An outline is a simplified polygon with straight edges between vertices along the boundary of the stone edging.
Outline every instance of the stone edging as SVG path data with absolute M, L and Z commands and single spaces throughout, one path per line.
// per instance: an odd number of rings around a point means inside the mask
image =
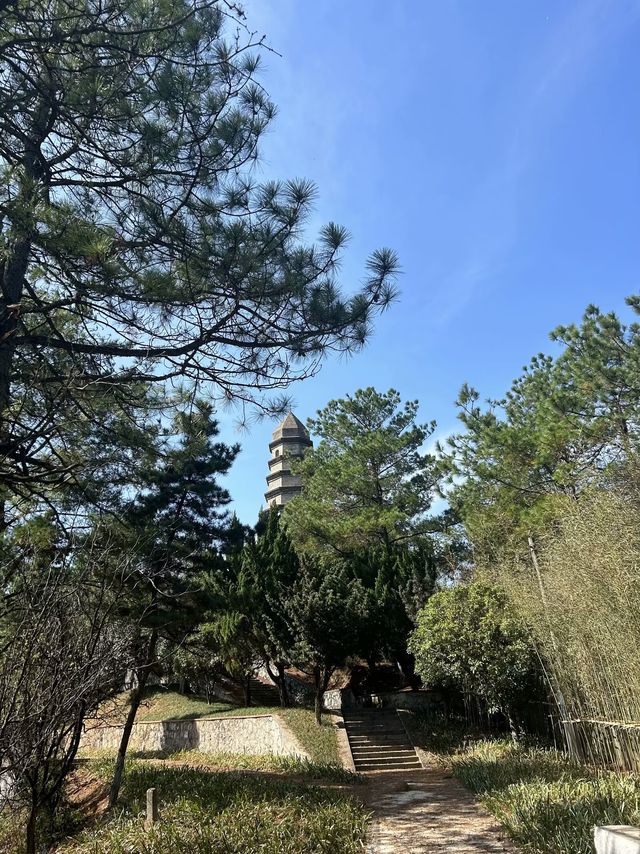
M 338 751 L 342 764 L 345 769 L 355 773 L 355 766 L 347 734 L 343 716 L 340 714 L 340 719 L 343 725 L 334 724 L 336 731 L 336 736 L 338 744 Z
M 406 726 L 404 721 L 402 712 L 409 711 L 404 709 L 396 709 L 398 717 L 410 743 L 414 749 L 422 767 L 423 768 L 427 768 L 428 764 L 426 760 L 426 754 L 423 749 L 415 745 L 415 744 L 410 731 Z

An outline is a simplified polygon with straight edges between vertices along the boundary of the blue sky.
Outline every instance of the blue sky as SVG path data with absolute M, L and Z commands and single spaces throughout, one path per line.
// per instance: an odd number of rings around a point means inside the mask
M 263 144 L 260 175 L 266 178 L 307 177 L 318 183 L 319 197 L 308 235 L 329 219 L 347 225 L 352 235 L 340 276 L 347 292 L 359 285 L 369 251 L 384 245 L 396 250 L 401 260 L 400 299 L 381 319 L 367 348 L 348 361 L 329 359 L 318 376 L 292 388 L 296 414 L 304 420 L 331 399 L 371 384 L 381 390 L 397 387 L 404 399 L 419 399 L 422 420 L 437 419 L 440 437 L 456 428 L 455 398 L 462 382 L 470 382 L 486 397 L 500 397 L 533 353 L 553 350 L 547 335 L 556 324 L 577 321 L 589 302 L 625 315 L 624 296 L 640 292 L 640 108 L 640 0 L 346 0 L 250 0 L 244 3 L 250 25 L 282 55 L 265 54 L 262 81 L 280 110 Z M 226 481 L 242 521 L 253 523 L 261 506 L 272 423 L 262 421 L 239 435 L 223 416 L 223 439 L 242 443 L 242 451 Z

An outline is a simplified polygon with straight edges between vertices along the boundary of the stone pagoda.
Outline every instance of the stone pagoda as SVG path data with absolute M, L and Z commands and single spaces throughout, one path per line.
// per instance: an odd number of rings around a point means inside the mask
M 265 494 L 266 503 L 270 506 L 282 506 L 301 492 L 301 483 L 299 477 L 291 473 L 290 464 L 292 459 L 302 457 L 308 447 L 312 447 L 312 442 L 304 425 L 293 413 L 289 413 L 274 431 L 269 446 L 271 457 L 269 461 L 269 473 L 267 477 L 267 490 Z

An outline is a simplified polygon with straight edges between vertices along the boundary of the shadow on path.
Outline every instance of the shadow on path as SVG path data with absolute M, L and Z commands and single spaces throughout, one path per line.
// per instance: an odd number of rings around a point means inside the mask
M 439 854 L 444 851 L 453 854 L 515 854 L 517 849 L 508 842 L 496 821 L 475 799 L 473 795 L 445 770 L 435 767 L 409 773 L 399 772 L 385 772 L 367 775 L 369 783 L 362 795 L 367 805 L 374 812 L 367 850 L 368 854 L 399 854 L 404 851 L 413 854 Z

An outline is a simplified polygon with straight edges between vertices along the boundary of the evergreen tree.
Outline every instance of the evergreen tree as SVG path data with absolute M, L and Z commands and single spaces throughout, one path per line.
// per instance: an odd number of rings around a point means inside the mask
M 238 22 L 238 6 L 225 0 L 200 0 L 150 4 L 123 0 L 95 5 L 79 0 L 3 4 L 0 39 L 3 72 L 0 92 L 0 474 L 9 489 L 68 479 L 66 426 L 84 418 L 100 419 L 93 402 L 106 396 L 125 408 L 138 395 L 141 384 L 209 382 L 209 393 L 224 400 L 255 402 L 267 410 L 282 408 L 269 394 L 317 371 L 325 350 L 352 351 L 365 341 L 372 319 L 393 297 L 394 254 L 386 249 L 371 255 L 364 287 L 351 297 L 341 295 L 335 272 L 348 233 L 333 223 L 323 228 L 317 245 L 301 243 L 301 228 L 316 193 L 309 181 L 256 183 L 251 169 L 258 156 L 259 141 L 276 111 L 258 80 L 260 46 Z
M 363 625 L 359 644 L 361 652 L 368 662 L 370 677 L 375 669 L 376 662 L 385 658 L 398 664 L 409 681 L 415 685 L 413 659 L 407 652 L 407 638 L 415 623 L 416 615 L 434 591 L 437 579 L 442 571 L 442 564 L 437 555 L 431 540 L 424 539 L 416 543 L 406 544 L 388 548 L 382 547 L 357 552 L 349 561 L 350 569 L 362 585 L 371 619 Z
M 278 687 L 281 705 L 289 706 L 285 669 L 291 658 L 291 651 L 295 644 L 294 628 L 288 613 L 287 603 L 300 573 L 300 561 L 281 519 L 277 508 L 272 508 L 262 515 L 257 526 L 259 533 L 255 546 L 246 548 L 243 567 L 255 596 L 252 614 L 257 639 L 270 677 Z
M 305 549 L 332 549 L 343 555 L 365 548 L 388 547 L 410 540 L 420 533 L 437 485 L 434 458 L 421 450 L 436 424 L 416 424 L 418 401 L 407 402 L 402 406 L 399 394 L 394 389 L 382 394 L 368 387 L 342 399 L 332 401 L 308 422 L 309 430 L 321 439 L 294 468 L 303 481 L 303 492 L 285 506 L 285 517 L 295 543 Z
M 637 440 L 640 421 L 640 338 L 637 324 L 627 327 L 613 314 L 604 314 L 591 305 L 584 314 L 582 325 L 556 328 L 551 337 L 565 345 L 557 358 L 541 354 L 534 357 L 501 400 L 489 401 L 483 406 L 478 392 L 465 384 L 458 398 L 459 417 L 466 430 L 450 439 L 441 463 L 451 480 L 450 501 L 463 519 L 478 554 L 487 564 L 500 559 L 505 548 L 528 551 L 527 538 L 551 529 L 557 517 L 587 490 L 598 485 L 606 487 L 618 479 L 629 488 L 637 489 Z M 636 309 L 639 302 L 630 298 L 631 305 Z
M 302 479 L 303 491 L 285 506 L 284 518 L 296 546 L 304 552 L 342 556 L 362 592 L 371 621 L 361 628 L 359 647 L 373 673 L 376 661 L 386 656 L 399 663 L 408 678 L 413 681 L 413 664 L 405 645 L 416 612 L 432 592 L 437 572 L 443 568 L 436 542 L 438 523 L 426 516 L 438 485 L 435 458 L 422 450 L 436 424 L 416 424 L 418 401 L 403 403 L 395 390 L 381 393 L 369 387 L 341 400 L 333 400 L 309 422 L 309 429 L 321 439 L 294 467 Z
M 237 522 L 233 546 L 224 553 L 224 560 L 213 565 L 207 575 L 205 585 L 207 608 L 195 637 L 195 642 L 204 646 L 231 678 L 243 688 L 245 706 L 251 706 L 251 678 L 255 672 L 261 656 L 260 644 L 256 634 L 256 615 L 260 612 L 261 606 L 256 591 L 252 586 L 244 567 L 245 550 L 250 547 L 246 540 L 243 546 L 239 537 L 240 527 Z
M 198 635 L 219 657 L 228 673 L 245 686 L 245 704 L 250 705 L 249 687 L 250 677 L 258 665 L 263 663 L 279 690 L 281 706 L 289 706 L 285 672 L 295 641 L 294 632 L 287 609 L 288 600 L 299 573 L 299 561 L 284 527 L 280 523 L 278 510 L 274 508 L 261 514 L 253 537 L 246 537 L 242 547 L 226 553 L 226 560 L 211 571 L 207 583 L 207 590 L 211 599 L 211 609 Z
M 321 724 L 324 694 L 336 669 L 346 664 L 348 659 L 360 653 L 366 626 L 371 618 L 368 608 L 368 600 L 362 585 L 351 577 L 346 567 L 340 560 L 314 557 L 306 557 L 302 564 L 301 571 L 287 603 L 289 618 L 294 631 L 295 645 L 292 651 L 293 661 L 303 669 L 309 670 L 314 682 L 315 698 L 315 714 L 317 725 Z
M 160 638 L 183 639 L 200 622 L 206 602 L 202 594 L 203 575 L 219 557 L 219 549 L 227 534 L 229 521 L 225 507 L 230 501 L 229 493 L 218 483 L 218 477 L 227 473 L 240 448 L 214 441 L 219 431 L 210 406 L 200 401 L 191 412 L 178 415 L 174 426 L 180 441 L 170 444 L 159 458 L 152 458 L 141 474 L 143 485 L 141 492 L 124 508 L 122 514 L 126 522 L 124 547 L 129 547 L 137 556 L 138 568 L 129 586 L 129 596 L 123 597 L 122 611 L 139 629 L 136 680 L 118 754 L 110 798 L 111 806 L 117 800 L 129 737 L 148 677 L 157 661 L 157 646 Z

